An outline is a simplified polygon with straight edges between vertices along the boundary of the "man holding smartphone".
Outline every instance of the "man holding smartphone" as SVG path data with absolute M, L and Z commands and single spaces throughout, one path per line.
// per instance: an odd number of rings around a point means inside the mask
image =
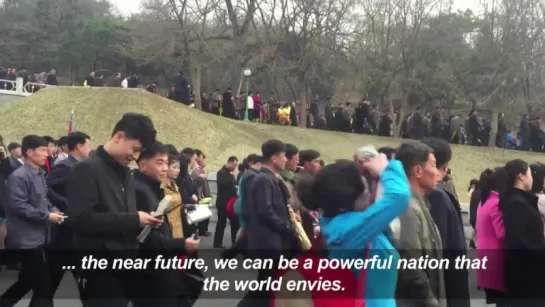
M 128 165 L 139 158 L 141 152 L 155 143 L 156 131 L 150 118 L 140 114 L 126 113 L 114 127 L 111 139 L 104 146 L 99 146 L 95 154 L 74 166 L 69 178 L 67 188 L 67 205 L 74 236 L 74 247 L 84 253 L 103 253 L 99 256 L 111 257 L 138 256 L 139 245 L 137 237 L 143 227 L 147 225 L 160 225 L 163 221 L 144 211 L 137 211 L 134 182 Z M 80 284 L 83 307 L 125 307 L 128 299 L 134 302 L 137 295 L 140 275 L 131 271 L 92 270 L 81 272 Z

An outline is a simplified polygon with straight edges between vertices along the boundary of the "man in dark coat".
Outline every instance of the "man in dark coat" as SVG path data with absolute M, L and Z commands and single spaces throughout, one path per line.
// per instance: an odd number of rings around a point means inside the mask
M 58 83 L 56 75 L 56 70 L 54 69 L 52 69 L 48 75 L 46 81 L 47 84 L 50 85 L 58 86 Z
M 150 213 L 156 212 L 159 202 L 165 197 L 161 184 L 166 178 L 168 167 L 168 147 L 159 142 L 157 142 L 143 151 L 138 160 L 138 169 L 134 174 L 135 189 L 137 210 Z M 150 269 L 141 273 L 145 276 L 143 281 L 145 292 L 145 304 L 138 303 L 134 306 L 155 306 L 178 307 L 182 286 L 179 272 L 172 270 L 156 270 Z M 171 230 L 168 221 L 151 231 L 140 246 L 140 250 L 145 253 L 146 257 L 161 255 L 165 258 L 173 257 L 179 254 L 184 254 L 188 251 L 194 252 L 197 248 L 200 241 L 192 238 L 174 238 Z
M 224 117 L 235 119 L 236 118 L 235 109 L 233 101 L 232 92 L 230 87 L 228 87 L 226 91 L 223 93 L 222 106 L 222 113 Z
M 236 178 L 232 175 L 233 171 L 237 169 L 238 163 L 238 159 L 232 155 L 223 167 L 217 172 L 217 194 L 216 205 L 218 217 L 218 223 L 217 221 L 214 237 L 214 248 L 223 248 L 223 238 L 227 220 L 229 217 L 231 232 L 231 242 L 234 244 L 239 226 L 238 220 L 227 216 L 227 205 L 230 199 L 237 196 L 237 187 Z
M 103 146 L 99 146 L 95 154 L 75 165 L 70 175 L 66 190 L 68 209 L 68 214 L 74 235 L 74 247 L 81 250 L 105 253 L 108 256 L 120 257 L 116 252 L 123 251 L 134 256 L 138 256 L 139 243 L 137 237 L 142 227 L 149 225 L 158 225 L 163 222 L 146 212 L 137 210 L 134 182 L 128 165 L 139 157 L 142 148 L 148 148 L 155 143 L 156 131 L 150 118 L 140 114 L 126 113 L 114 128 L 111 139 Z M 81 283 L 85 282 L 82 295 L 86 300 L 84 306 L 126 307 L 127 303 L 123 298 L 134 301 L 135 289 L 140 287 L 140 275 L 131 271 L 92 270 L 79 272 L 82 276 Z M 114 300 L 95 300 L 99 298 L 115 297 L 120 299 Z
M 454 263 L 457 258 L 463 256 L 467 255 L 465 234 L 464 230 L 460 205 L 455 195 L 452 195 L 442 183 L 438 183 L 436 189 L 427 192 L 426 197 L 430 205 L 430 213 L 439 231 L 443 247 L 443 259 L 449 259 L 450 263 Z M 448 307 L 470 307 L 469 286 L 468 281 L 469 275 L 468 271 L 464 269 L 457 269 L 452 266 L 444 270 L 445 290 Z M 448 172 L 448 164 L 452 157 L 452 151 L 447 141 L 437 138 L 427 138 L 422 142 L 432 148 L 436 159 L 436 165 L 442 178 L 446 176 Z
M 286 145 L 279 140 L 269 140 L 262 145 L 262 152 L 264 161 L 260 172 L 253 180 L 248 188 L 247 203 L 243 208 L 243 214 L 247 219 L 247 226 L 246 231 L 248 242 L 248 252 L 250 256 L 278 260 L 281 255 L 285 255 L 292 251 L 295 234 L 295 229 L 289 217 L 288 202 L 289 193 L 281 178 L 279 178 L 279 172 L 285 168 L 287 160 L 286 155 Z M 258 291 L 247 295 L 246 298 L 259 297 L 264 301 L 259 303 L 259 307 L 268 305 L 269 291 Z M 271 269 L 263 269 L 258 271 L 257 280 L 264 281 L 275 276 L 276 268 Z
M 187 81 L 183 75 L 183 72 L 179 71 L 174 80 L 174 84 L 175 100 L 178 102 L 183 103 L 187 105 L 189 105 L 189 100 L 188 85 Z
M 48 189 L 47 196 L 51 203 L 62 212 L 67 212 L 66 187 L 70 173 L 76 164 L 80 161 L 88 158 L 90 151 L 90 138 L 86 133 L 76 131 L 70 134 L 67 138 L 67 143 L 69 154 L 67 158 L 55 164 L 51 171 L 46 177 L 46 181 Z M 57 289 L 64 275 L 65 270 L 61 269 L 63 265 L 76 262 L 71 260 L 71 253 L 52 253 L 49 258 L 50 264 L 50 270 L 51 286 L 54 293 Z M 60 224 L 52 229 L 52 239 L 50 244 L 52 249 L 57 250 L 66 250 L 73 248 L 72 241 L 72 232 L 69 227 L 69 224 Z

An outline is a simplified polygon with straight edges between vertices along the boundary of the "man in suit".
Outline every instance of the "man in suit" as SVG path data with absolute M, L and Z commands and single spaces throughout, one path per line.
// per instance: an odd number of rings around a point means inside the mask
M 114 127 L 111 138 L 104 146 L 99 146 L 95 154 L 75 165 L 69 177 L 66 192 L 69 219 L 74 236 L 74 247 L 79 250 L 101 252 L 102 256 L 118 258 L 122 256 L 119 252 L 123 252 L 130 256 L 138 256 L 139 243 L 137 239 L 142 227 L 149 225 L 159 225 L 163 222 L 148 213 L 137 210 L 134 184 L 129 165 L 138 159 L 141 151 L 155 144 L 156 131 L 150 118 L 142 114 L 126 113 Z M 139 274 L 133 271 L 91 270 L 81 272 L 80 285 L 82 289 L 82 303 L 84 307 L 123 307 L 127 306 L 127 300 L 135 301 L 138 294 Z
M 231 232 L 231 242 L 234 244 L 239 226 L 237 218 L 232 218 L 227 216 L 227 205 L 230 199 L 237 196 L 237 187 L 236 179 L 233 173 L 238 168 L 238 159 L 234 156 L 229 157 L 227 163 L 217 172 L 217 194 L 216 205 L 218 217 L 214 237 L 214 248 L 224 248 L 223 243 L 223 238 L 227 220 L 229 217 Z
M 433 150 L 436 161 L 436 166 L 439 172 L 438 184 L 436 188 L 427 192 L 426 197 L 430 205 L 430 213 L 439 231 L 443 247 L 443 258 L 449 259 L 452 264 L 457 257 L 467 256 L 467 247 L 462 217 L 461 208 L 456 196 L 440 181 L 448 175 L 449 163 L 452 157 L 452 152 L 449 143 L 443 139 L 437 138 L 428 138 L 421 141 Z M 468 271 L 463 269 L 457 269 L 450 267 L 444 271 L 445 290 L 448 307 L 469 307 L 470 303 L 468 277 Z
M 51 203 L 62 212 L 67 212 L 66 188 L 68 179 L 73 168 L 80 161 L 88 158 L 90 151 L 90 137 L 86 134 L 82 132 L 73 132 L 67 137 L 66 141 L 69 153 L 67 158 L 55 164 L 51 171 L 46 177 L 46 181 L 48 189 L 47 196 Z M 51 285 L 54 293 L 58 287 L 65 271 L 61 267 L 71 262 L 70 253 L 56 253 L 51 253 L 49 258 Z M 70 249 L 73 247 L 72 240 L 72 233 L 69 223 L 59 225 L 52 230 L 52 239 L 50 244 L 53 251 Z

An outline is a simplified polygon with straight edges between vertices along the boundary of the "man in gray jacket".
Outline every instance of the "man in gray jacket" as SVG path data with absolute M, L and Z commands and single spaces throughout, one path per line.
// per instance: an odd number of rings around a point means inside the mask
M 53 293 L 51 285 L 47 256 L 44 249 L 50 238 L 50 223 L 60 224 L 63 220 L 63 215 L 47 200 L 47 189 L 42 168 L 48 155 L 47 150 L 48 143 L 44 138 L 34 135 L 27 135 L 22 142 L 22 151 L 24 158 L 24 164 L 12 173 L 8 181 L 8 204 L 6 208 L 7 228 L 8 233 L 7 242 L 7 247 L 18 251 L 18 258 L 21 267 L 18 281 L 14 284 L 0 297 L 0 301 L 9 306 L 14 305 L 32 289 L 33 295 L 30 306 L 36 306 L 53 307 Z
M 442 259 L 442 244 L 440 235 L 429 210 L 429 204 L 425 197 L 425 192 L 435 188 L 439 177 L 433 150 L 427 145 L 420 143 L 405 143 L 398 148 L 395 154 L 396 159 L 403 163 L 412 191 L 411 203 L 407 211 L 399 217 L 400 225 L 400 231 L 397 244 L 401 259 L 418 259 L 427 257 L 438 260 Z M 439 269 L 417 268 L 419 269 L 400 269 L 398 275 L 398 283 L 396 293 L 398 301 L 398 306 L 439 307 L 446 306 L 443 270 Z

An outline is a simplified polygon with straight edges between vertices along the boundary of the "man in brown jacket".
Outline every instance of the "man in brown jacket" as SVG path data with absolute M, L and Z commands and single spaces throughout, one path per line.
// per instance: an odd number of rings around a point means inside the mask
M 425 197 L 425 192 L 436 187 L 439 177 L 435 157 L 431 148 L 423 143 L 405 143 L 398 148 L 395 154 L 396 159 L 403 163 L 412 191 L 411 203 L 408 209 L 400 218 L 400 230 L 396 244 L 400 254 L 401 259 L 414 259 L 425 258 L 441 260 L 442 256 L 442 244 L 440 235 L 429 210 L 429 204 Z M 396 297 L 398 301 L 398 306 L 441 307 L 446 306 L 443 270 L 437 269 L 421 268 L 417 269 L 400 269 L 398 275 L 398 283 L 396 293 Z

